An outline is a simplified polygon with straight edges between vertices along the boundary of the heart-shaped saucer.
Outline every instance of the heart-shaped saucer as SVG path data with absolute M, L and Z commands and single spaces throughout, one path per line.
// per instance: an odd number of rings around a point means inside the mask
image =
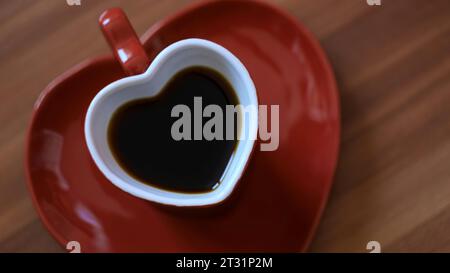
M 235 194 L 221 206 L 192 211 L 166 208 L 129 195 L 108 182 L 91 159 L 84 138 L 84 117 L 90 102 L 103 87 L 125 76 L 120 66 L 111 55 L 86 61 L 60 76 L 45 89 L 36 105 L 28 133 L 25 164 L 30 192 L 41 219 L 52 235 L 64 246 L 70 241 L 79 241 L 82 252 L 206 252 L 255 251 L 280 252 L 305 251 L 312 239 L 327 200 L 337 160 L 339 139 L 339 107 L 337 90 L 332 71 L 317 41 L 293 18 L 284 11 L 265 3 L 246 0 L 242 1 L 205 1 L 198 3 L 155 25 L 143 36 L 144 46 L 150 58 L 154 58 L 161 50 L 176 41 L 194 37 L 210 40 L 227 48 L 241 60 L 248 70 L 258 91 L 259 104 L 280 104 L 280 147 L 274 152 L 255 152 Z

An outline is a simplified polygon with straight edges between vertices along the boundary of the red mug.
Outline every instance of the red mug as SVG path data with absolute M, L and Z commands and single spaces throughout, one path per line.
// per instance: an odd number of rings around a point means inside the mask
M 242 176 L 249 161 L 256 142 L 258 127 L 258 101 L 255 87 L 249 73 L 240 60 L 225 48 L 208 40 L 192 38 L 178 41 L 168 46 L 157 55 L 151 64 L 135 32 L 126 16 L 121 9 L 114 8 L 104 12 L 100 18 L 100 24 L 117 60 L 129 76 L 114 82 L 103 88 L 90 103 L 85 120 L 85 138 L 91 156 L 98 168 L 111 183 L 130 194 L 143 199 L 166 205 L 195 207 L 212 205 L 221 203 L 231 195 Z M 173 76 L 182 70 L 196 66 L 206 67 L 216 71 L 224 77 L 233 88 L 239 104 L 246 111 L 244 115 L 238 115 L 238 121 L 244 127 L 237 134 L 237 145 L 224 170 L 218 182 L 211 191 L 193 194 L 164 190 L 152 185 L 145 184 L 128 174 L 116 161 L 108 144 L 108 125 L 113 115 L 118 108 L 128 102 L 138 99 L 156 96 Z
M 99 19 L 99 23 L 102 31 L 112 50 L 115 57 L 120 63 L 126 74 L 130 76 L 140 74 L 146 71 L 150 63 L 150 61 L 140 41 L 129 20 L 121 8 L 111 8 L 102 13 Z

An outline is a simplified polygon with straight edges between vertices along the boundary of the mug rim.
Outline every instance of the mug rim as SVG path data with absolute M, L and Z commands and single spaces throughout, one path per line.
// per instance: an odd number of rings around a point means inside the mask
M 197 38 L 190 38 L 175 42 L 163 49 L 154 59 L 146 71 L 138 75 L 126 77 L 112 83 L 103 88 L 94 98 L 89 105 L 84 124 L 85 138 L 90 155 L 99 169 L 111 183 L 130 194 L 143 199 L 166 205 L 181 206 L 206 206 L 221 203 L 231 195 L 242 176 L 251 157 L 256 141 L 258 126 L 258 100 L 255 86 L 246 68 L 238 58 L 225 48 L 211 41 Z M 105 163 L 105 159 L 99 151 L 93 136 L 93 121 L 103 100 L 113 93 L 136 85 L 148 83 L 153 81 L 153 75 L 157 73 L 175 53 L 191 48 L 198 48 L 211 50 L 226 62 L 239 71 L 240 77 L 244 85 L 244 91 L 249 93 L 250 105 L 254 105 L 256 112 L 251 115 L 243 129 L 249 132 L 249 139 L 245 142 L 238 139 L 234 153 L 230 158 L 222 177 L 226 174 L 230 165 L 241 163 L 242 166 L 237 166 L 237 171 L 232 172 L 233 177 L 221 181 L 219 187 L 204 193 L 188 193 L 178 192 L 162 189 L 140 181 L 132 177 L 119 165 L 119 172 L 129 175 L 127 181 L 119 176 Z M 236 152 L 242 146 L 243 154 L 240 159 L 235 157 Z M 168 82 L 177 72 L 173 71 L 167 78 L 164 84 Z M 158 95 L 162 88 L 155 93 L 145 97 L 152 97 Z M 236 90 L 237 96 L 240 104 L 242 95 Z M 122 101 L 121 105 L 134 99 L 129 98 Z M 107 124 L 111 121 L 112 113 L 107 118 Z M 111 147 L 106 143 L 107 148 L 111 153 Z M 140 186 L 136 186 L 135 182 L 139 182 Z M 114 114 L 118 107 L 111 112 Z

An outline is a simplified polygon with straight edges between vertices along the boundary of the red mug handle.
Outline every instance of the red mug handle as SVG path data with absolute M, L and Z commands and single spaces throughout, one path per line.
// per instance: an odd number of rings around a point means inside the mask
M 99 18 L 99 22 L 101 29 L 113 52 L 115 57 L 120 63 L 124 71 L 128 75 L 136 75 L 145 72 L 149 65 L 150 61 L 137 35 L 123 10 L 119 8 L 112 8 L 103 12 Z

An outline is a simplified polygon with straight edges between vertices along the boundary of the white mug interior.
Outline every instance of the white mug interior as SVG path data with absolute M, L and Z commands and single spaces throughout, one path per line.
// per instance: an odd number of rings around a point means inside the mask
M 203 206 L 219 203 L 227 198 L 231 193 L 242 175 L 251 154 L 257 134 L 258 122 L 257 97 L 255 87 L 249 74 L 244 66 L 233 54 L 223 47 L 215 43 L 201 39 L 187 39 L 176 42 L 164 49 L 154 60 L 145 73 L 135 76 L 127 77 L 112 83 L 101 90 L 92 101 L 88 109 L 85 122 L 85 135 L 88 148 L 95 163 L 108 180 L 121 189 L 137 197 L 167 205 L 182 206 Z M 203 66 L 214 69 L 225 77 L 232 86 L 241 105 L 246 106 L 252 105 L 256 110 L 248 113 L 245 117 L 244 128 L 238 131 L 238 137 L 237 146 L 227 165 L 220 182 L 216 188 L 209 192 L 203 193 L 187 193 L 167 191 L 138 181 L 121 168 L 111 152 L 107 139 L 108 125 L 113 114 L 122 104 L 136 99 L 155 96 L 161 91 L 166 83 L 179 71 L 192 66 Z

